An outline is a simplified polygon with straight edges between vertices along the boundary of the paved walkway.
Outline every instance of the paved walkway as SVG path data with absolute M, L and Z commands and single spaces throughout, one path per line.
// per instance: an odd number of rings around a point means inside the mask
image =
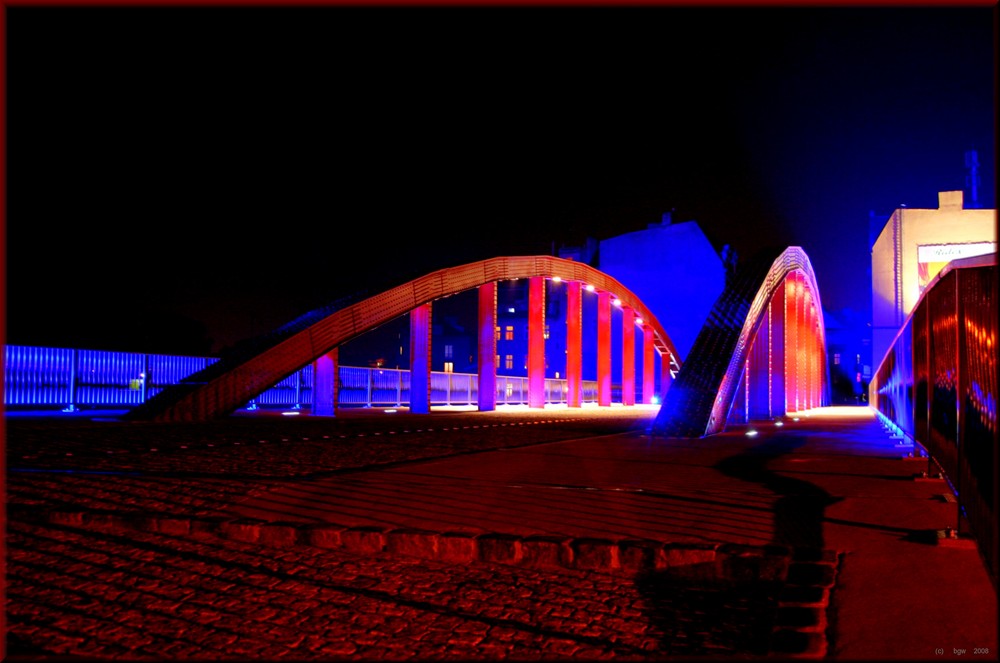
M 939 545 L 934 531 L 955 523 L 943 482 L 914 480 L 926 463 L 900 459 L 906 454 L 865 409 L 822 410 L 779 427 L 766 423 L 753 438 L 744 426 L 705 440 L 652 439 L 643 432 L 656 410 L 601 407 L 601 412 L 560 410 L 384 417 L 285 420 L 261 417 L 196 426 L 8 420 L 8 652 L 14 658 L 72 655 L 105 658 L 515 658 L 825 657 L 849 660 L 997 659 L 996 593 L 975 548 Z

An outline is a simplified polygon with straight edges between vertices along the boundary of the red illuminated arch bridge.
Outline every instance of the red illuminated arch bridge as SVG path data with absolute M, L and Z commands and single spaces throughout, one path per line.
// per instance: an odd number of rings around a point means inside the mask
M 653 403 L 655 353 L 661 357 L 661 391 L 667 391 L 671 378 L 671 366 L 680 367 L 680 359 L 672 342 L 654 316 L 638 298 L 614 278 L 580 262 L 548 256 L 500 257 L 439 270 L 362 300 L 346 304 L 336 304 L 310 312 L 239 352 L 225 358 L 156 395 L 127 414 L 128 419 L 163 421 L 203 421 L 225 416 L 311 362 L 314 367 L 312 414 L 334 416 L 337 400 L 338 347 L 357 337 L 404 314 L 410 315 L 410 411 L 427 414 L 430 400 L 431 311 L 434 300 L 478 288 L 479 370 L 478 409 L 493 410 L 496 405 L 496 321 L 497 283 L 503 280 L 528 279 L 528 406 L 545 406 L 544 304 L 546 279 L 560 280 L 566 283 L 567 309 L 566 370 L 568 406 L 581 406 L 582 289 L 597 292 L 597 351 L 598 405 L 611 405 L 611 308 L 613 300 L 622 310 L 623 339 L 622 358 L 622 404 L 635 405 L 635 325 L 643 331 L 642 401 Z
M 799 246 L 782 250 L 765 251 L 741 269 L 717 301 L 657 414 L 651 433 L 669 437 L 703 437 L 723 431 L 726 423 L 778 418 L 788 413 L 829 405 L 829 378 L 826 357 L 825 330 L 819 291 L 809 258 Z

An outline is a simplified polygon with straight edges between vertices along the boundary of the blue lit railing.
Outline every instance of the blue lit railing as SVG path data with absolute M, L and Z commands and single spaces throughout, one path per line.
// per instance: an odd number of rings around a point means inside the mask
M 953 532 L 962 534 L 963 519 L 979 547 L 995 582 L 997 571 L 997 510 L 995 495 L 997 480 L 996 456 L 998 445 L 997 410 L 997 376 L 998 306 L 996 255 L 950 262 L 928 286 L 876 371 L 869 390 L 870 402 L 893 430 L 914 442 L 914 453 L 927 457 L 947 481 L 958 500 L 958 515 Z
M 103 408 L 128 409 L 138 405 L 170 386 L 216 362 L 216 358 L 6 345 L 4 349 L 4 407 L 10 410 Z M 405 406 L 409 404 L 409 370 L 339 366 L 338 407 Z M 313 367 L 308 365 L 252 399 L 247 407 L 302 407 L 311 405 Z M 475 374 L 431 372 L 431 405 L 476 405 L 478 401 L 478 378 Z M 526 404 L 528 400 L 528 377 L 497 376 L 497 404 Z M 566 379 L 545 379 L 546 403 L 566 403 Z M 583 381 L 583 402 L 597 402 L 597 381 Z

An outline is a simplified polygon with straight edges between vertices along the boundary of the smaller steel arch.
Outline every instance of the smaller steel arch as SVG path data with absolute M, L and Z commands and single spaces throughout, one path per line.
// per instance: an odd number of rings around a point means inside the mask
M 817 333 L 825 356 L 825 331 L 819 290 L 809 258 L 801 247 L 793 246 L 779 252 L 775 249 L 765 250 L 744 267 L 719 297 L 664 401 L 651 428 L 651 434 L 673 437 L 704 437 L 721 432 L 724 428 L 744 370 L 749 350 L 760 328 L 767 306 L 790 274 L 797 272 L 803 275 L 805 286 L 811 293 L 818 315 Z M 824 359 L 821 391 L 823 404 L 829 404 L 829 380 Z
M 499 257 L 438 270 L 357 302 L 338 308 L 320 310 L 322 315 L 302 316 L 308 321 L 258 353 L 227 364 L 221 361 L 177 385 L 163 391 L 129 414 L 127 418 L 160 421 L 203 421 L 225 416 L 291 374 L 337 347 L 424 304 L 496 281 L 536 277 L 558 278 L 564 281 L 578 281 L 615 295 L 623 305 L 632 308 L 652 328 L 654 348 L 663 356 L 681 365 L 675 346 L 658 320 L 636 295 L 611 276 L 581 262 L 549 256 Z

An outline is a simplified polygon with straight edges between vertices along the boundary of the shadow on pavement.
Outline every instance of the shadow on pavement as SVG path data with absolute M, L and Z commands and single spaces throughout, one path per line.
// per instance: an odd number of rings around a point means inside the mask
M 768 468 L 776 458 L 788 454 L 806 443 L 806 438 L 799 436 L 782 437 L 769 440 L 720 461 L 714 467 L 724 475 L 760 485 L 773 492 L 777 497 L 773 507 L 774 517 L 774 530 L 771 543 L 778 545 L 822 549 L 824 545 L 822 530 L 826 508 L 841 501 L 814 484 L 800 479 L 784 476 Z
M 636 578 L 636 586 L 647 600 L 651 623 L 662 633 L 662 651 L 668 655 L 697 656 L 717 654 L 767 655 L 778 606 L 778 596 L 784 583 L 776 581 L 737 581 L 720 579 L 713 564 L 696 564 L 647 574 Z M 792 436 L 768 440 L 719 461 L 713 467 L 725 476 L 762 486 L 774 494 L 772 545 L 821 550 L 824 542 L 822 532 L 825 508 L 840 501 L 811 482 L 781 475 L 769 468 L 773 460 L 790 453 L 807 442 L 804 437 Z

